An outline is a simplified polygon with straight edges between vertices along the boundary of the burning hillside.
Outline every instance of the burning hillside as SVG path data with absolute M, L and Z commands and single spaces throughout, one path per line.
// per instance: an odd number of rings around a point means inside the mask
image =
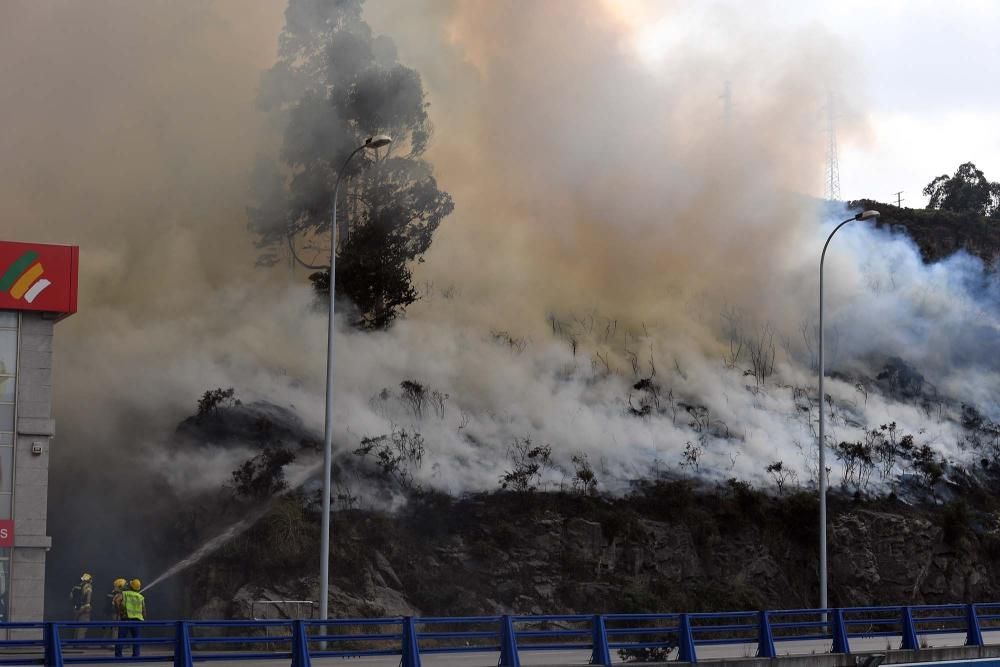
M 826 146 L 816 120 L 830 93 L 849 89 L 862 77 L 845 44 L 821 29 L 772 29 L 747 12 L 723 21 L 640 2 L 488 3 L 291 0 L 285 12 L 274 4 L 174 2 L 153 8 L 111 0 L 97 5 L 14 3 L 5 8 L 0 58 L 21 65 L 0 71 L 0 85 L 11 94 L 0 144 L 0 205 L 11 236 L 81 244 L 81 314 L 64 325 L 57 352 L 59 440 L 53 448 L 51 601 L 62 600 L 65 581 L 83 567 L 104 578 L 126 572 L 150 578 L 168 566 L 169 516 L 216 493 L 262 447 L 253 422 L 187 443 L 174 431 L 207 387 L 234 388 L 246 406 L 270 403 L 273 438 L 320 430 L 327 328 L 313 288 L 328 289 L 330 276 L 295 264 L 289 246 L 310 266 L 323 266 L 329 249 L 331 196 L 342 175 L 334 429 L 341 505 L 399 509 L 414 491 L 460 495 L 517 487 L 599 490 L 620 498 L 636 480 L 675 475 L 804 490 L 816 484 L 817 411 L 828 411 L 831 482 L 859 495 L 901 492 L 916 478 L 921 497 L 940 498 L 967 470 L 988 478 L 997 464 L 998 278 L 977 258 L 959 251 L 928 265 L 906 234 L 855 223 L 838 236 L 827 261 L 829 396 L 816 395 L 817 260 L 826 233 L 855 210 L 814 200 Z M 711 30 L 712 40 L 681 31 L 651 67 L 647 28 L 674 20 Z M 869 137 L 866 111 L 841 100 L 839 138 L 847 145 Z M 376 132 L 396 139 L 339 172 L 351 150 Z M 738 81 L 739 105 L 724 115 L 716 98 L 726 80 Z M 307 437 L 290 446 L 296 456 L 314 446 Z M 194 508 L 183 519 L 209 532 Z M 194 528 L 183 543 L 192 546 L 207 536 Z

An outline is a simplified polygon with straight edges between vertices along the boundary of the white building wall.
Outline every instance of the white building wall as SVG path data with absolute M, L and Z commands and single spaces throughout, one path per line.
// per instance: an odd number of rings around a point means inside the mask
M 39 313 L 21 312 L 20 319 L 16 412 L 16 435 L 13 471 L 13 513 L 15 542 L 10 565 L 10 585 L 9 612 L 11 621 L 36 621 L 44 618 L 45 561 L 52 540 L 47 534 L 47 515 L 49 448 L 56 426 L 51 418 L 53 320 Z

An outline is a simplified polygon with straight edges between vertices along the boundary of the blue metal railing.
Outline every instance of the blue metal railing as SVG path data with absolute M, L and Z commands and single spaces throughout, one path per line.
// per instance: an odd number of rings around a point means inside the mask
M 943 634 L 964 634 L 966 646 L 984 646 L 983 631 L 1000 631 L 1000 603 L 825 609 L 799 609 L 752 612 L 640 614 L 356 618 L 332 620 L 83 622 L 0 623 L 0 665 L 44 665 L 53 666 L 110 662 L 112 653 L 146 652 L 128 661 L 173 662 L 176 667 L 192 667 L 194 663 L 237 660 L 288 659 L 292 667 L 309 667 L 313 657 L 399 656 L 402 667 L 420 667 L 422 654 L 490 652 L 498 654 L 500 667 L 520 667 L 521 651 L 590 651 L 592 664 L 611 665 L 611 651 L 633 652 L 657 651 L 657 656 L 697 663 L 699 646 L 742 645 L 747 655 L 774 657 L 780 654 L 817 653 L 816 641 L 829 653 L 851 653 L 851 640 L 885 638 L 889 646 L 898 638 L 901 649 L 920 650 L 922 637 Z

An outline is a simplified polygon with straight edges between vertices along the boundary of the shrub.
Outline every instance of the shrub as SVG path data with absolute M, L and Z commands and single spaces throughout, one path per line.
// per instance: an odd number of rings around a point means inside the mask
M 572 462 L 574 465 L 574 476 L 572 481 L 573 489 L 579 493 L 587 495 L 592 495 L 596 493 L 598 482 L 595 474 L 586 454 L 572 456 Z
M 660 663 L 667 662 L 670 658 L 670 654 L 677 644 L 675 639 L 671 638 L 665 642 L 662 646 L 630 649 L 619 649 L 618 654 L 623 662 L 652 663 Z M 657 635 L 654 639 L 660 639 L 661 635 Z
M 515 438 L 508 450 L 507 455 L 511 465 L 511 469 L 504 472 L 500 480 L 500 489 L 526 493 L 536 490 L 545 470 L 551 467 L 551 447 L 547 445 L 533 445 L 529 437 L 522 439 Z
M 231 387 L 226 389 L 218 388 L 206 391 L 199 400 L 196 418 L 198 421 L 202 421 L 206 418 L 217 414 L 222 407 L 229 408 L 241 405 L 241 401 L 236 396 L 234 389 Z
M 424 406 L 427 400 L 428 392 L 422 384 L 412 380 L 404 380 L 400 385 L 402 392 L 400 400 L 409 406 L 414 415 L 419 420 L 423 418 Z
M 414 488 L 414 471 L 421 466 L 425 452 L 424 442 L 420 432 L 401 429 L 394 429 L 391 434 L 363 438 L 360 445 L 353 453 L 362 458 L 372 455 L 376 466 L 383 477 L 404 489 Z
M 287 489 L 287 483 L 284 476 L 284 466 L 294 461 L 295 455 L 287 449 L 279 445 L 267 445 L 262 452 L 247 460 L 232 472 L 231 478 L 235 494 L 241 496 L 249 498 L 262 499 L 268 498 Z

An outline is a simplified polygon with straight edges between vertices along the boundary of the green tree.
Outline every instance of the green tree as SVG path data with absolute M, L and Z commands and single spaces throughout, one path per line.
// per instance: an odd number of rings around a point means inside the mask
M 314 251 L 315 264 L 324 264 L 329 245 L 331 204 L 335 181 L 346 157 L 369 136 L 388 133 L 394 140 L 389 147 L 356 155 L 343 175 L 337 219 L 337 295 L 354 305 L 353 321 L 364 328 L 385 328 L 418 298 L 412 284 L 411 263 L 422 259 L 441 220 L 453 210 L 452 198 L 438 188 L 430 165 L 422 159 L 431 131 L 420 74 L 398 62 L 394 44 L 386 36 L 375 36 L 361 17 L 362 0 L 290 0 L 279 44 L 279 60 L 263 77 L 258 104 L 285 128 L 279 162 L 261 160 L 254 173 L 254 200 L 248 210 L 251 228 L 257 234 L 262 264 L 276 263 L 286 244 L 291 250 Z M 329 271 L 320 271 L 309 276 L 318 294 L 329 294 Z
M 1000 217 L 1000 183 L 990 182 L 972 161 L 959 166 L 953 176 L 941 175 L 930 182 L 923 190 L 923 194 L 929 197 L 927 209 L 937 209 L 958 212 L 974 212 L 979 215 L 994 217 Z

